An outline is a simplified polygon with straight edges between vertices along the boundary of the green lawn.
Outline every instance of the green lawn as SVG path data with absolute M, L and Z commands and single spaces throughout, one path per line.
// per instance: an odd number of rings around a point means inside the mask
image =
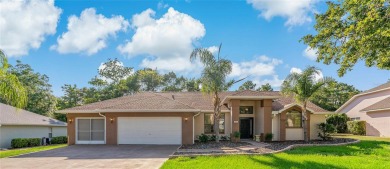
M 242 155 L 220 156 L 214 156 L 182 157 L 171 159 L 164 163 L 162 167 L 163 169 L 170 168 L 246 168 L 316 168 L 314 169 L 323 168 L 373 168 L 377 169 L 382 168 L 390 168 L 390 138 L 384 138 L 361 136 L 355 136 L 347 135 L 345 136 L 337 135 L 337 137 L 345 137 L 361 139 L 360 143 L 344 146 L 337 146 L 303 147 L 281 153 L 268 155 Z
M 4 158 L 14 156 L 20 155 L 28 153 L 43 151 L 59 148 L 65 147 L 68 145 L 64 144 L 57 144 L 59 145 L 54 145 L 42 146 L 34 147 L 19 149 L 10 150 L 0 151 L 0 158 Z

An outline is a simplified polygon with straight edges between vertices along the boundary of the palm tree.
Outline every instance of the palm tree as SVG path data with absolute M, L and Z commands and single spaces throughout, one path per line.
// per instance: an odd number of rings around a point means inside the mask
M 216 57 L 206 48 L 200 48 L 194 49 L 190 56 L 191 62 L 198 58 L 204 66 L 200 80 L 202 85 L 201 90 L 203 93 L 208 94 L 212 96 L 212 101 L 214 108 L 213 119 L 214 117 L 214 124 L 213 128 L 216 136 L 216 142 L 219 142 L 219 124 L 221 112 L 221 99 L 219 95 L 220 92 L 228 90 L 232 85 L 244 79 L 236 81 L 232 80 L 228 81 L 227 76 L 231 73 L 232 69 L 232 63 L 230 60 L 224 59 L 220 57 L 220 52 L 222 44 L 219 47 L 218 54 Z
M 27 92 L 25 88 L 24 88 L 22 84 L 15 75 L 8 73 L 8 67 L 9 67 L 7 58 L 2 50 L 0 50 L 0 98 L 9 104 L 18 108 L 22 108 L 26 106 L 27 102 Z
M 298 73 L 294 72 L 287 76 L 283 83 L 281 87 L 281 92 L 284 96 L 293 97 L 297 103 L 302 105 L 302 125 L 304 132 L 304 139 L 306 142 L 309 141 L 309 137 L 307 134 L 307 127 L 306 123 L 307 117 L 306 112 L 307 114 L 307 103 L 315 93 L 319 91 L 319 90 L 326 82 L 330 80 L 329 78 L 324 78 L 316 80 L 315 76 L 320 74 L 320 70 L 314 66 L 310 66 L 305 69 L 302 73 Z

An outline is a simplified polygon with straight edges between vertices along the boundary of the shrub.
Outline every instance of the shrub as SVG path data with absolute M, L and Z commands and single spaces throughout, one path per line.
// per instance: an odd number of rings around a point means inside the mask
M 348 118 L 346 114 L 342 113 L 340 114 L 334 114 L 328 115 L 326 119 L 326 123 L 334 125 L 337 131 L 335 132 L 340 133 L 346 133 L 347 131 L 347 124 Z
M 364 121 L 360 121 L 356 120 L 358 121 L 349 121 L 347 122 L 347 126 L 349 133 L 351 133 L 357 135 L 365 135 L 366 133 L 366 122 Z
M 241 132 L 237 131 L 235 132 L 234 132 L 233 136 L 236 138 L 240 138 L 240 133 Z
M 41 144 L 41 138 L 29 138 L 27 139 L 28 145 L 28 147 L 40 146 Z
M 221 136 L 221 140 L 227 141 L 230 140 L 229 136 Z
M 51 142 L 51 144 L 63 144 L 67 143 L 67 136 L 59 136 L 57 137 L 52 137 Z
M 14 138 L 16 139 L 12 139 L 11 143 L 11 147 L 14 148 L 19 148 L 28 147 L 28 143 L 27 139 L 23 138 Z
M 209 141 L 209 136 L 203 133 L 198 137 L 198 138 L 200 142 L 205 143 Z
M 215 141 L 216 139 L 216 135 L 212 134 L 214 135 L 209 136 L 209 141 Z
M 324 123 L 320 123 L 318 126 L 318 128 L 322 131 L 318 133 L 318 137 L 322 138 L 324 140 L 331 140 L 332 138 L 330 134 L 335 132 L 336 130 L 334 126 L 333 125 L 333 124 Z
M 273 138 L 273 134 L 271 133 L 267 133 L 265 136 L 265 141 L 272 141 Z

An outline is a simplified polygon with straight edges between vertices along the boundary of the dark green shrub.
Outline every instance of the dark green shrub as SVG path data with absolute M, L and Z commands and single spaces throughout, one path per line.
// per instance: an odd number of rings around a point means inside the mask
M 221 140 L 226 141 L 230 140 L 229 136 L 223 136 L 225 135 L 221 136 Z
M 216 141 L 216 135 L 212 134 L 214 135 L 209 136 L 209 141 Z
M 40 146 L 41 144 L 41 140 L 43 139 L 39 138 L 28 138 L 27 140 L 28 144 L 28 147 Z
M 333 125 L 333 124 L 324 123 L 320 123 L 318 126 L 318 128 L 319 128 L 321 132 L 318 133 L 318 137 L 322 138 L 324 140 L 330 140 L 332 139 L 331 134 L 332 132 L 333 134 L 336 130 L 336 129 Z
M 203 133 L 198 137 L 198 138 L 200 142 L 205 143 L 209 141 L 209 136 Z
M 265 141 L 272 141 L 273 138 L 273 134 L 271 133 L 267 133 L 265 136 Z
M 59 136 L 57 137 L 52 137 L 51 142 L 51 144 L 63 144 L 67 143 L 67 136 Z
M 240 133 L 241 132 L 237 131 L 235 132 L 234 132 L 233 136 L 236 138 L 240 138 Z
M 28 140 L 24 138 L 14 138 L 16 139 L 12 139 L 11 143 L 11 147 L 14 148 L 19 148 L 28 147 Z
M 357 121 L 348 121 L 347 124 L 348 132 L 352 134 L 359 135 L 365 135 L 366 133 L 366 123 L 365 121 L 361 121 L 355 120 Z
M 347 124 L 348 118 L 346 114 L 342 113 L 340 114 L 334 114 L 328 115 L 326 119 L 326 123 L 331 124 L 335 127 L 337 131 L 335 132 L 340 133 L 346 133 L 348 131 L 347 128 Z

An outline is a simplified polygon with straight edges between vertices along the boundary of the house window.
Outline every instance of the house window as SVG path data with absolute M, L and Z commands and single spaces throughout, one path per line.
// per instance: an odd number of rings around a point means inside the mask
M 240 114 L 253 114 L 253 106 L 240 106 Z
M 204 114 L 204 133 L 209 134 L 215 133 L 214 132 L 214 127 L 213 129 L 214 123 L 214 118 L 213 114 Z M 219 132 L 222 134 L 224 133 L 225 125 L 225 114 L 223 113 L 220 114 L 219 128 Z
M 302 113 L 298 111 L 292 110 L 294 111 L 287 112 L 286 115 L 286 127 L 297 128 L 302 127 Z
M 50 126 L 49 131 L 48 138 L 52 138 L 52 134 L 53 128 L 51 127 Z

